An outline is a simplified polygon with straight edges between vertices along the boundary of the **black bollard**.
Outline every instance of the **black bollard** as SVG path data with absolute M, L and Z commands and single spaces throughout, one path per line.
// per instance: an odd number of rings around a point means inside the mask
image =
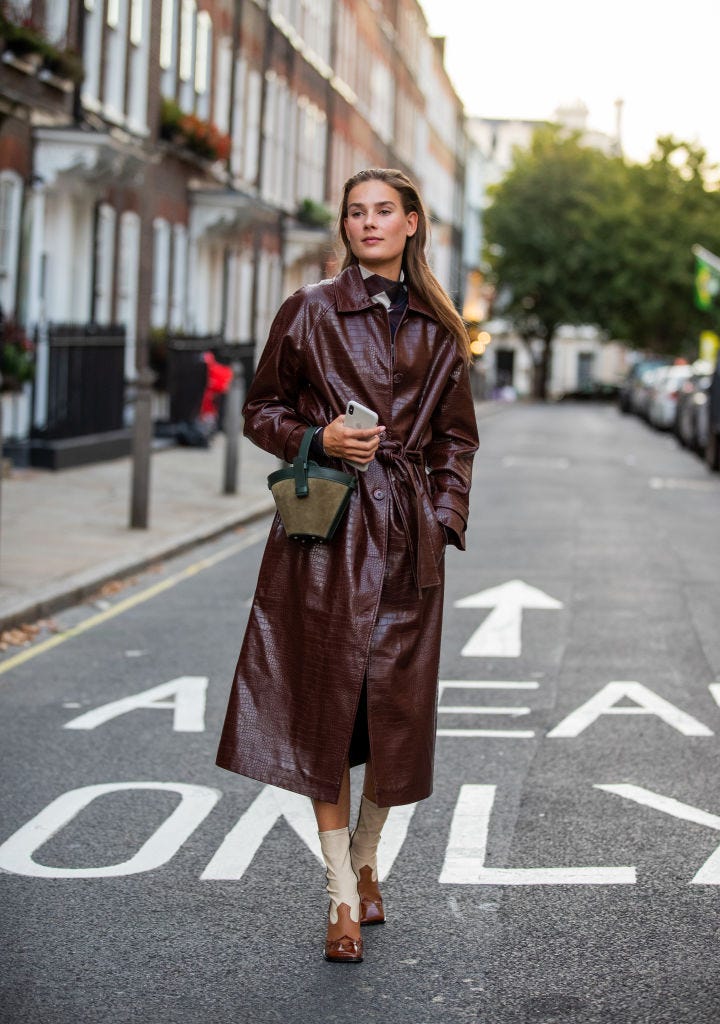
M 144 368 L 139 371 L 135 384 L 135 404 L 132 449 L 132 467 L 130 529 L 147 529 L 149 521 L 150 475 L 152 432 L 152 386 L 155 375 L 150 369 Z

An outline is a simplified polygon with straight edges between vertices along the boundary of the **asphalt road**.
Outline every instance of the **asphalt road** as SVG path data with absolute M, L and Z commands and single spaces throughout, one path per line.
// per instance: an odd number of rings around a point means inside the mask
M 29 648 L 30 658 L 0 661 L 0 747 L 3 763 L 0 819 L 1 1019 L 9 1024 L 315 1024 L 473 1022 L 496 1024 L 714 1024 L 720 1019 L 718 888 L 720 884 L 720 543 L 720 480 L 671 440 L 604 406 L 508 407 L 482 422 L 467 553 L 449 552 L 435 792 L 428 802 L 393 812 L 384 857 L 389 923 L 366 934 L 366 960 L 353 967 L 324 964 L 320 954 L 326 900 L 307 803 L 214 768 L 217 740 L 267 524 L 228 536 L 145 575 L 100 606 L 80 606 L 58 617 L 68 632 Z

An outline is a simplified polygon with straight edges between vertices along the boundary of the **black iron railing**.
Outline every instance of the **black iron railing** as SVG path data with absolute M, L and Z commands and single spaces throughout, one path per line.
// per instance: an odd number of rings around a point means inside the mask
M 48 355 L 47 410 L 44 427 L 33 429 L 33 436 L 49 440 L 58 440 L 119 430 L 123 428 L 125 336 L 125 327 L 117 325 L 73 324 L 53 324 L 48 327 Z

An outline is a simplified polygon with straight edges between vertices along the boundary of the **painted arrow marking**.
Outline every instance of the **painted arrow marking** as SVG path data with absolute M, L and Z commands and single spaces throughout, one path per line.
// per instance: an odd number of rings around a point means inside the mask
M 523 609 L 562 609 L 564 604 L 520 580 L 511 580 L 499 586 L 485 590 L 456 601 L 454 608 L 491 608 L 491 613 L 473 634 L 461 651 L 463 657 L 519 657 L 521 653 L 521 629 Z

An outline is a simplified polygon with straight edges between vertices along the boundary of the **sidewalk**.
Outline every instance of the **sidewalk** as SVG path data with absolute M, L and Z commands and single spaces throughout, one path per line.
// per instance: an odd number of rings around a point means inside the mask
M 210 538 L 275 510 L 267 484 L 267 475 L 279 466 L 278 461 L 242 437 L 240 451 L 239 494 L 227 497 L 221 493 L 225 444 L 223 435 L 217 435 L 210 449 L 170 448 L 153 451 L 151 471 L 150 527 L 146 530 L 129 530 L 131 460 L 127 458 L 56 472 L 33 469 L 15 469 L 2 483 L 0 549 L 0 629 L 23 622 L 30 622 L 83 599 L 109 580 L 130 574 Z M 475 404 L 479 421 L 500 411 L 502 404 L 488 401 Z
M 2 479 L 0 551 L 0 629 L 21 622 L 29 622 L 86 597 L 109 579 L 129 574 L 222 532 L 272 511 L 275 506 L 267 486 L 267 475 L 280 464 L 243 437 L 240 448 L 239 493 L 233 496 L 222 495 L 224 436 L 217 435 L 210 449 L 170 448 L 153 451 L 151 470 L 150 527 L 146 530 L 129 530 L 131 463 L 130 457 L 53 473 L 35 469 L 14 469 L 9 478 Z

